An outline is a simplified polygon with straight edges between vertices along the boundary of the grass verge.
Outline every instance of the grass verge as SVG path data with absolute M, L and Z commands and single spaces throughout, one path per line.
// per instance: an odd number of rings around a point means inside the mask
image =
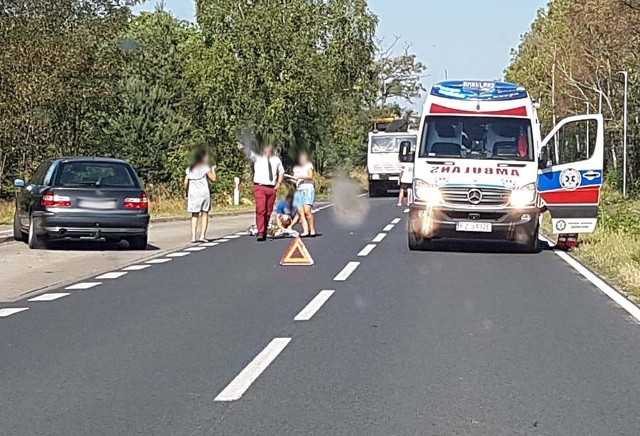
M 640 303 L 640 200 L 624 200 L 618 194 L 610 193 L 605 191 L 601 208 L 599 221 L 596 231 L 592 234 L 580 235 L 580 246 L 572 252 L 575 257 L 627 294 L 634 302 Z M 550 222 L 546 221 L 542 231 L 548 236 L 552 236 Z

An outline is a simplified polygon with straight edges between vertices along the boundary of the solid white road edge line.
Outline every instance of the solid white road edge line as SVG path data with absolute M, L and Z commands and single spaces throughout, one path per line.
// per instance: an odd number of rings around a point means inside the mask
M 327 204 L 329 205 L 325 205 L 321 207 L 316 208 L 311 212 L 316 213 L 318 212 L 334 206 L 333 204 Z
M 65 290 L 84 290 L 92 288 L 98 286 L 102 284 L 101 282 L 80 282 L 82 283 L 77 283 L 73 285 L 66 287 L 65 286 Z
M 8 316 L 21 312 L 28 310 L 30 308 L 3 308 L 5 309 L 0 309 L 0 318 L 8 317 Z
M 334 281 L 346 281 L 351 274 L 357 269 L 360 264 L 360 262 L 349 262 L 343 269 L 340 273 L 334 277 Z
M 365 257 L 369 255 L 373 250 L 376 246 L 376 244 L 369 244 L 363 249 L 359 252 L 357 256 L 360 257 Z
M 323 290 L 303 309 L 302 309 L 294 319 L 294 321 L 309 321 L 335 292 L 335 290 Z
M 213 400 L 217 402 L 224 402 L 235 401 L 241 398 L 244 393 L 248 390 L 251 385 L 261 374 L 276 358 L 290 342 L 292 338 L 274 338 L 224 389 Z
M 638 321 L 640 321 L 640 308 L 615 289 L 569 254 L 561 250 L 553 249 L 553 252 L 579 273 L 586 279 L 607 296 Z M 555 246 L 553 242 L 540 234 L 540 238 L 548 243 L 550 247 Z
M 395 226 L 392 224 L 388 224 L 390 225 L 385 226 L 383 229 L 384 232 L 388 232 L 392 230 Z
M 32 302 L 53 301 L 66 296 L 70 295 L 70 293 L 45 293 L 33 298 L 27 300 L 27 301 Z
M 380 233 L 371 241 L 375 243 L 380 243 L 386 237 L 386 233 Z
M 104 280 L 117 279 L 129 273 L 126 272 L 109 272 L 96 277 L 94 278 L 97 280 Z
M 390 222 L 393 224 L 397 224 L 401 222 L 401 218 L 396 218 Z

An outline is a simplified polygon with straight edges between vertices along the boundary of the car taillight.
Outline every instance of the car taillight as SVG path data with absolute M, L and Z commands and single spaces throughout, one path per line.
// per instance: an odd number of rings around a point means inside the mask
M 46 191 L 43 196 L 41 201 L 41 205 L 45 207 L 71 207 L 71 200 L 69 196 L 58 195 L 53 191 Z
M 144 210 L 148 209 L 148 198 L 146 193 L 142 193 L 140 197 L 125 198 L 124 203 L 124 207 L 128 209 L 144 209 Z

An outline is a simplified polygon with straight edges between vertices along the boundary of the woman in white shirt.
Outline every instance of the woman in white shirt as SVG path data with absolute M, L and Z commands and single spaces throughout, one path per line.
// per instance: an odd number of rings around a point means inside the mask
M 294 206 L 298 209 L 303 230 L 301 237 L 316 237 L 316 231 L 314 217 L 312 213 L 312 209 L 315 202 L 314 167 L 310 161 L 309 156 L 306 152 L 302 152 L 299 157 L 299 164 L 293 168 L 293 175 L 296 181 L 296 192 L 294 198 Z
M 194 162 L 186 171 L 186 175 L 184 181 L 184 187 L 188 193 L 188 212 L 191 213 L 191 243 L 207 242 L 206 236 L 209 220 L 209 214 L 211 207 L 211 195 L 209 187 L 209 180 L 214 183 L 216 180 L 215 165 L 212 169 L 209 165 L 209 155 L 206 149 L 198 149 L 194 155 Z M 196 239 L 198 225 L 200 228 L 200 238 Z

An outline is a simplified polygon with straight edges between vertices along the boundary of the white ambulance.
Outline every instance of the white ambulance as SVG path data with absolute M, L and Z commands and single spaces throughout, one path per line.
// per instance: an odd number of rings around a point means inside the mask
M 510 241 L 531 252 L 539 251 L 539 216 L 547 210 L 551 214 L 554 231 L 562 235 L 562 240 L 577 240 L 577 234 L 593 232 L 596 225 L 601 186 L 603 181 L 603 119 L 601 115 L 586 115 L 570 117 L 562 121 L 543 139 L 535 105 L 526 90 L 518 85 L 501 82 L 449 81 L 434 85 L 424 105 L 414 162 L 414 198 L 410 208 L 408 231 L 408 242 L 410 250 L 429 249 L 437 239 L 465 239 Z M 409 149 L 400 151 L 409 157 Z

